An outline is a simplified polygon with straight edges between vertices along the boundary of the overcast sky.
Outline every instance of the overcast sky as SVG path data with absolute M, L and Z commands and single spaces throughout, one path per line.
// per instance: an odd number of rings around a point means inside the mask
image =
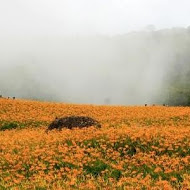
M 94 34 L 110 34 L 108 35 L 121 34 L 135 30 L 142 30 L 148 25 L 152 24 L 155 25 L 156 29 L 176 27 L 186 27 L 190 25 L 190 0 L 0 0 L 0 35 L 13 35 L 48 34 Z

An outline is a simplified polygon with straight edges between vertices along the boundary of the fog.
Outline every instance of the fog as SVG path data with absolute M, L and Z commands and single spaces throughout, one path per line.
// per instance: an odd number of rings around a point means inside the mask
M 0 23 L 0 93 L 4 96 L 15 96 L 19 98 L 34 99 L 72 103 L 103 104 L 140 105 L 145 104 L 162 103 L 161 94 L 161 90 L 168 88 L 167 82 L 172 74 L 178 70 L 171 71 L 171 67 L 176 63 L 176 56 L 184 57 L 188 57 L 190 34 L 188 26 L 190 22 L 190 15 L 186 8 L 190 1 L 182 0 L 179 7 L 179 1 L 151 1 L 145 0 L 140 3 L 137 1 L 98 1 L 87 1 L 83 0 L 77 1 L 28 1 L 20 0 L 14 1 L 8 0 L 5 2 L 0 2 Z M 170 5 L 169 2 L 174 6 L 167 8 L 163 5 Z M 151 12 L 151 7 L 155 12 Z

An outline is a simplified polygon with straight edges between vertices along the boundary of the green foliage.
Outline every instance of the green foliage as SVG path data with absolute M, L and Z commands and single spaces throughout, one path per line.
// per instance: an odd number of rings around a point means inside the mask
M 110 177 L 115 178 L 117 180 L 119 180 L 120 176 L 121 178 L 122 172 L 119 170 L 114 169 L 111 173 Z
M 6 186 L 0 185 L 0 190 L 8 190 L 8 188 L 4 187 Z
M 73 144 L 71 140 L 67 139 L 65 142 L 68 146 L 72 146 Z
M 94 176 L 95 177 L 96 177 L 101 174 L 101 172 L 109 168 L 109 166 L 102 161 L 100 160 L 96 160 L 95 162 L 89 163 L 89 164 L 84 166 L 83 169 L 87 172 L 85 173 L 90 174 Z
M 25 172 L 24 173 L 25 177 L 28 178 L 32 176 L 34 172 L 32 171 L 30 171 L 30 169 L 31 165 L 29 164 L 24 163 L 22 166 L 23 167 Z M 21 170 L 20 172 L 22 172 Z
M 175 76 L 171 76 L 172 80 L 169 85 L 170 85 L 165 93 L 165 94 L 167 98 L 165 98 L 165 102 L 167 102 L 167 104 L 175 106 L 190 106 L 190 84 L 185 85 L 183 84 L 187 82 L 183 79 L 183 76 L 178 76 L 179 78 L 180 79 L 176 80 Z M 190 76 L 188 76 L 186 80 L 189 80 L 190 82 Z
M 31 128 L 37 128 L 42 126 L 46 126 L 50 123 L 42 121 L 29 121 L 31 120 L 23 122 L 13 121 L 0 121 L 0 131 L 15 129 L 21 129 L 30 127 Z
M 98 139 L 92 138 L 94 139 L 90 139 L 83 142 L 84 146 L 88 148 L 95 148 L 100 147 L 100 145 L 98 141 L 96 140 Z
M 68 162 L 60 161 L 60 162 L 55 164 L 54 167 L 55 169 L 59 170 L 59 169 L 67 167 L 68 168 L 73 169 L 77 168 L 77 166 L 73 164 Z
M 45 187 L 38 186 L 34 188 L 36 189 L 34 190 L 47 190 L 47 188 Z
M 15 129 L 19 127 L 18 123 L 14 122 L 7 122 L 3 124 L 0 128 L 1 131 L 8 130 Z

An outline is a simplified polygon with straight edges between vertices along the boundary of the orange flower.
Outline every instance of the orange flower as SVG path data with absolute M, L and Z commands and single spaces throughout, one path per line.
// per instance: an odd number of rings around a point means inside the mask
M 10 187 L 16 184 L 21 185 L 23 189 L 36 189 L 36 187 L 43 187 L 47 189 L 72 189 L 74 184 L 75 189 L 114 189 L 126 187 L 126 189 L 140 189 L 145 186 L 148 189 L 172 189 L 178 183 L 172 183 L 178 180 L 174 177 L 169 179 L 170 173 L 175 173 L 184 176 L 183 186 L 188 188 L 190 177 L 186 169 L 189 163 L 188 149 L 190 145 L 190 130 L 189 126 L 190 112 L 190 107 L 165 107 L 159 106 L 149 107 L 103 106 L 81 105 L 54 103 L 20 100 L 12 100 L 0 99 L 0 128 L 3 126 L 15 126 L 15 122 L 21 128 L 3 131 L 0 131 L 0 186 Z M 94 127 L 83 129 L 64 129 L 60 132 L 55 130 L 47 134 L 44 132 L 48 125 L 56 116 L 61 117 L 67 115 L 86 115 L 95 118 L 102 124 L 102 128 L 98 129 Z M 162 180 L 160 174 L 162 167 L 168 180 Z M 154 170 L 159 179 L 152 179 L 152 169 L 157 166 Z

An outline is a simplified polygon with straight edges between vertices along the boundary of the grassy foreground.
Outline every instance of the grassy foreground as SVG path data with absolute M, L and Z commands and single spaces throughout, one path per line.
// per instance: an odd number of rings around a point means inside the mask
M 164 107 L 160 106 L 140 107 L 108 106 L 78 105 L 41 102 L 20 100 L 0 99 L 0 189 L 34 189 L 38 190 L 53 189 L 123 189 L 190 189 L 190 107 Z M 68 116 L 69 115 L 80 115 L 89 116 L 101 122 L 103 128 L 97 129 L 94 127 L 83 129 L 75 129 L 71 130 L 65 129 L 60 132 L 53 131 L 48 134 L 44 132 L 50 122 L 56 117 Z

